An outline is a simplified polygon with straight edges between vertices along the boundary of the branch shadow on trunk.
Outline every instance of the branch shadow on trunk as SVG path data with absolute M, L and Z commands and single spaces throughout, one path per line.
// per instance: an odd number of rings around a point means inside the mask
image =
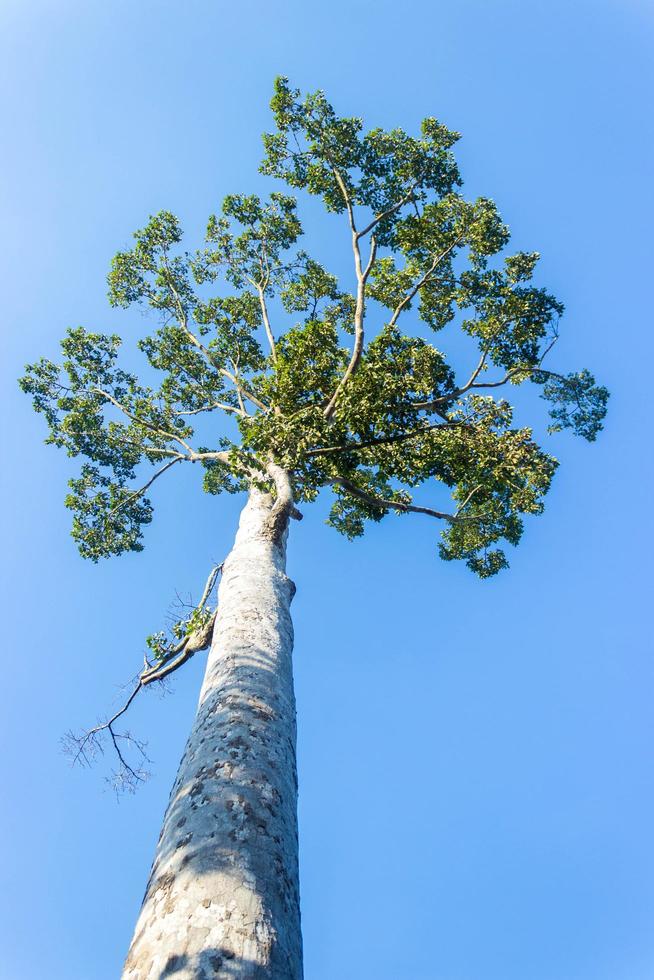
M 230 980 L 235 977 L 241 980 L 256 980 L 260 968 L 253 961 L 237 957 L 230 951 L 223 947 L 204 949 L 199 955 L 190 957 L 185 954 L 181 955 L 171 955 L 163 970 L 155 980 L 177 980 L 182 973 L 185 980 L 190 976 L 195 980 Z

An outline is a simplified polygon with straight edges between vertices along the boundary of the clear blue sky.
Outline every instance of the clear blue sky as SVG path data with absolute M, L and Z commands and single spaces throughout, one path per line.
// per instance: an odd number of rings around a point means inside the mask
M 292 2 L 4 0 L 0 13 L 1 210 L 2 214 L 3 649 L 1 729 L 3 769 L 0 980 L 114 980 L 129 942 L 168 794 L 195 706 L 203 665 L 198 658 L 175 683 L 175 696 L 145 698 L 134 709 L 130 727 L 149 738 L 155 777 L 136 795 L 116 803 L 97 772 L 70 771 L 57 746 L 60 733 L 95 721 L 138 667 L 144 635 L 157 628 L 176 589 L 198 591 L 211 562 L 227 554 L 235 527 L 238 501 L 209 498 L 172 479 L 157 495 L 158 510 L 143 553 L 94 566 L 77 556 L 62 503 L 70 462 L 42 444 L 43 426 L 14 382 L 25 362 L 55 351 L 68 324 L 129 334 L 135 314 L 109 310 L 103 282 L 110 258 L 154 210 L 169 208 L 196 238 L 225 193 L 262 187 L 257 168 L 273 76 L 282 72 L 303 88 L 323 87 L 341 112 L 363 115 L 369 124 L 414 126 L 428 114 L 465 134 L 458 151 L 469 194 L 493 196 L 514 232 L 514 246 L 542 251 L 542 278 L 568 305 L 557 359 L 567 369 L 588 366 L 613 392 L 607 429 L 594 447 L 563 434 L 547 445 L 562 461 L 544 516 L 531 522 L 509 571 L 487 583 L 436 557 L 437 528 L 419 518 L 390 518 L 353 545 L 325 527 L 321 501 L 293 529 L 289 569 L 299 588 L 294 605 L 299 723 L 302 892 L 307 980 L 650 980 L 654 977 L 653 704 L 651 625 L 651 398 L 652 128 L 654 9 L 648 0 L 443 0 Z

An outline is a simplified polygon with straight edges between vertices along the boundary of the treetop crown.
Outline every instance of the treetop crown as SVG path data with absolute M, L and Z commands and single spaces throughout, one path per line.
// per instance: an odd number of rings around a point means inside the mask
M 264 136 L 262 173 L 322 199 L 326 210 L 339 216 L 352 265 L 351 281 L 345 284 L 299 245 L 303 233 L 295 197 L 274 190 L 266 201 L 255 195 L 227 195 L 219 215 L 209 217 L 205 246 L 191 254 L 183 249 L 180 223 L 164 210 L 134 234 L 135 246 L 114 256 L 109 277 L 109 300 L 116 307 L 145 306 L 153 312 L 156 328 L 137 342 L 148 363 L 141 377 L 118 366 L 120 339 L 74 327 L 65 335 L 59 364 L 45 358 L 28 367 L 21 384 L 49 425 L 48 441 L 83 459 L 65 502 L 73 513 L 73 535 L 83 555 L 92 559 L 142 548 L 142 529 L 153 518 L 149 487 L 172 467 L 188 461 L 202 464 L 206 492 L 238 492 L 254 484 L 281 495 L 282 472 L 296 503 L 311 501 L 326 486 L 336 495 L 328 523 L 350 538 L 362 533 L 367 520 L 378 521 L 391 511 L 424 514 L 442 521 L 441 557 L 462 560 L 483 577 L 507 565 L 501 541 L 516 545 L 523 531 L 522 515 L 540 513 L 557 464 L 534 440 L 531 429 L 514 427 L 511 405 L 495 393 L 531 381 L 551 405 L 551 432 L 567 428 L 591 442 L 602 427 L 608 395 L 588 371 L 561 375 L 545 361 L 556 342 L 563 305 L 533 280 L 539 256 L 534 252 L 499 257 L 510 236 L 491 199 L 465 200 L 452 148 L 459 137 L 432 117 L 424 121 L 417 139 L 398 129 L 364 131 L 361 119 L 338 117 L 321 91 L 304 97 L 280 77 L 271 104 L 276 130 Z M 458 328 L 477 344 L 476 358 L 461 371 L 425 336 Z M 448 489 L 453 505 L 443 510 L 417 503 L 414 491 L 435 482 Z

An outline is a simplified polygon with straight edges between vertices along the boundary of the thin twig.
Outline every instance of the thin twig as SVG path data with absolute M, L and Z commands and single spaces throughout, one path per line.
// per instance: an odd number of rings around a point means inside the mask
M 109 511 L 109 516 L 114 514 L 129 504 L 134 499 L 139 497 L 165 472 L 174 465 L 180 461 L 181 457 L 179 457 L 168 461 L 140 488 L 132 493 L 123 501 L 118 504 Z

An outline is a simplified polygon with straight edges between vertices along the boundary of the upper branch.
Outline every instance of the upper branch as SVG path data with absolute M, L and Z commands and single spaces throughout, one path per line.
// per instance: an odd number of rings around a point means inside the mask
M 220 401 L 211 401 L 206 405 L 199 408 L 187 410 L 180 410 L 173 413 L 177 416 L 193 415 L 220 409 L 228 413 L 238 414 L 244 416 L 248 415 L 242 403 L 242 399 L 239 391 L 237 389 L 237 394 L 240 408 Z M 200 378 L 189 370 L 188 366 L 180 363 L 176 359 L 174 362 L 177 368 L 185 375 L 189 378 L 198 389 L 211 398 L 212 396 L 210 389 L 205 388 Z
M 267 337 L 271 352 L 273 363 L 277 364 L 277 359 L 276 348 L 271 326 L 265 296 L 265 292 L 261 285 L 256 285 L 265 331 Z
M 396 307 L 389 322 L 389 326 L 394 326 L 403 310 L 411 303 L 421 288 L 425 286 L 439 265 L 453 250 L 463 240 L 463 234 L 457 238 L 444 250 L 435 257 L 427 270 L 411 290 L 400 302 Z
M 401 200 L 381 213 L 375 216 L 362 230 L 357 233 L 357 237 L 361 238 L 370 232 L 382 221 L 391 216 L 399 210 L 411 200 L 416 185 L 413 184 Z
M 324 414 L 327 419 L 331 418 L 334 413 L 339 396 L 351 375 L 356 371 L 362 355 L 364 346 L 365 296 L 366 284 L 375 261 L 377 245 L 375 237 L 371 236 L 371 245 L 369 259 L 365 269 L 362 268 L 359 240 L 354 224 L 352 222 L 352 240 L 357 280 L 357 291 L 354 321 L 354 343 L 349 363 L 334 393 L 324 409 Z
M 265 295 L 265 290 L 268 285 L 270 277 L 270 273 L 266 251 L 264 245 L 263 250 L 263 254 L 260 259 L 260 263 L 262 274 L 262 278 L 261 282 L 253 283 L 257 291 L 265 331 L 270 348 L 273 364 L 277 363 L 276 347 L 270 321 Z
M 429 425 L 424 425 L 408 432 L 401 433 L 391 436 L 374 438 L 367 440 L 342 444 L 337 446 L 319 447 L 308 450 L 303 454 L 307 457 L 330 455 L 342 452 L 351 452 L 363 449 L 406 441 L 420 436 L 436 429 L 459 427 L 465 423 L 458 421 L 442 422 Z
M 247 416 L 248 414 L 245 410 L 220 401 L 216 401 L 200 408 L 185 410 L 180 410 L 175 412 L 175 416 L 188 416 L 195 415 L 219 409 L 229 413 L 236 414 L 240 416 Z
M 237 391 L 242 393 L 247 399 L 263 411 L 268 412 L 270 411 L 269 407 L 260 400 L 251 392 L 230 372 L 214 358 L 211 352 L 195 335 L 189 328 L 185 319 L 181 324 L 182 328 L 190 340 L 198 349 L 202 351 L 211 365 L 231 381 Z
M 506 385 L 515 377 L 521 374 L 528 376 L 537 372 L 555 378 L 563 377 L 558 373 L 542 369 L 541 364 L 559 338 L 555 336 L 543 352 L 536 365 L 528 366 L 521 365 L 506 372 L 503 378 L 497 381 L 480 383 L 476 380 L 484 368 L 489 354 L 489 346 L 485 348 L 479 361 L 467 382 L 462 386 L 455 389 L 450 393 L 425 402 L 416 403 L 414 407 L 420 410 L 436 410 L 440 407 L 449 403 L 472 390 L 494 389 Z
M 163 436 L 179 443 L 186 450 L 186 454 L 177 453 L 174 459 L 159 472 L 162 472 L 175 462 L 183 459 L 193 462 L 208 458 L 229 462 L 230 458 L 229 453 L 225 451 L 197 452 L 184 440 L 175 434 L 159 428 L 146 420 L 140 418 L 128 410 L 110 394 L 102 389 L 97 388 L 92 390 L 106 398 L 127 416 L 135 422 Z M 144 447 L 144 452 L 152 451 L 150 447 Z
M 327 485 L 341 486 L 346 492 L 368 504 L 383 510 L 392 509 L 403 513 L 407 512 L 423 514 L 452 523 L 464 520 L 474 520 L 478 518 L 461 518 L 455 514 L 451 514 L 411 504 L 405 502 L 377 497 L 358 487 L 349 480 L 342 478 L 335 478 L 328 481 Z

